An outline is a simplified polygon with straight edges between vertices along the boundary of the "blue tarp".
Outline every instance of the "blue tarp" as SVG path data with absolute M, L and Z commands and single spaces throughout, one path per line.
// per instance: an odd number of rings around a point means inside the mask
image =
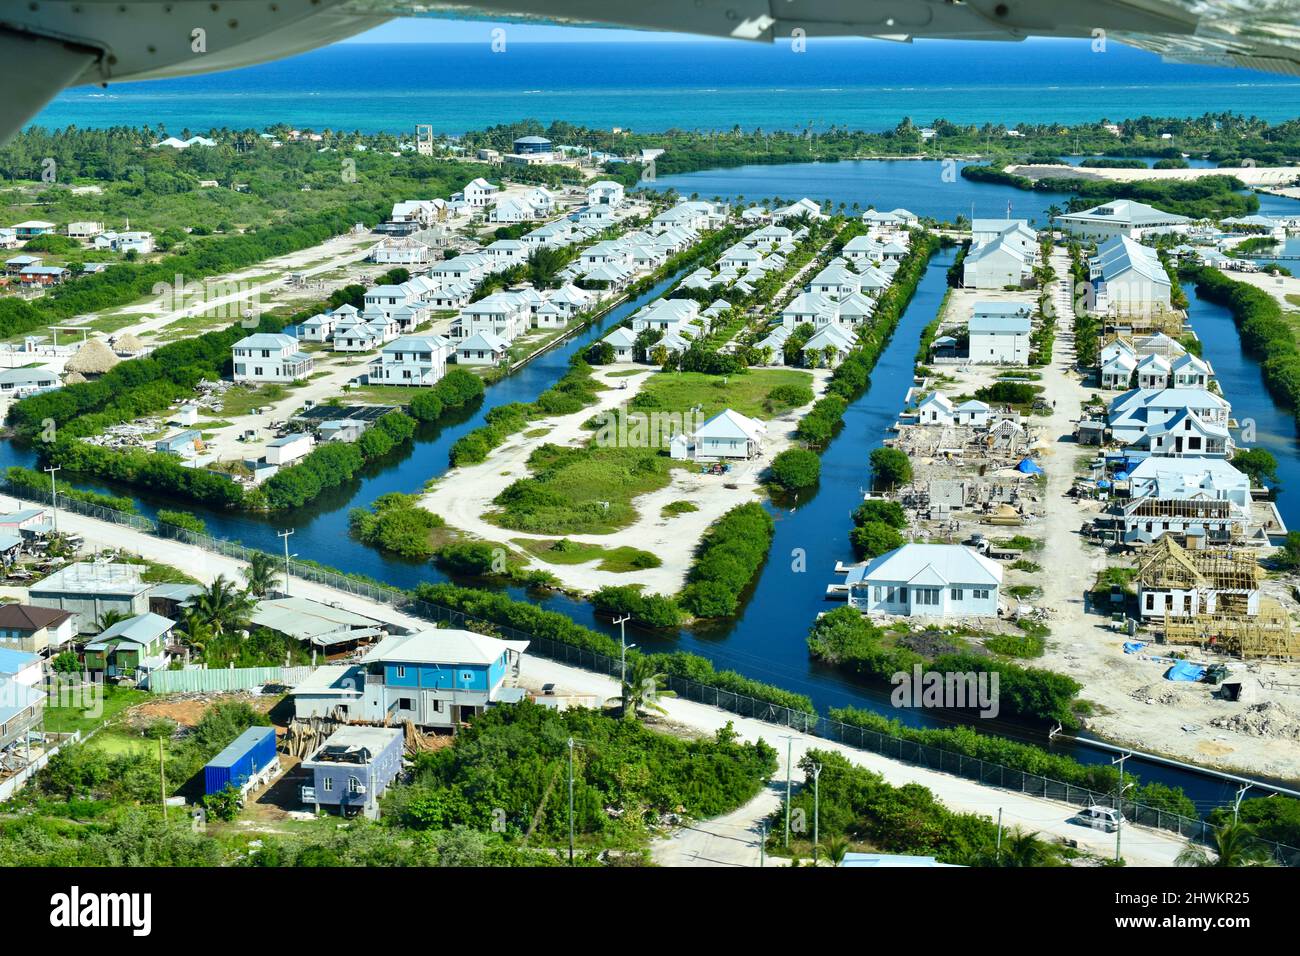
M 1205 675 L 1206 667 L 1185 661 L 1181 661 L 1171 666 L 1165 675 L 1168 680 L 1182 682 L 1198 682 Z
M 1146 645 L 1142 642 L 1125 642 L 1123 647 L 1124 652 L 1130 654 L 1140 652 Z
M 1024 474 L 1031 474 L 1035 475 L 1044 473 L 1042 468 L 1026 457 L 1017 465 L 1017 469 Z
M 1130 473 L 1126 471 L 1122 472 L 1116 473 L 1113 477 L 1115 481 L 1127 481 L 1130 477 Z
M 1107 489 L 1111 487 L 1111 482 L 1105 479 L 1101 479 L 1096 482 L 1097 487 L 1100 489 Z

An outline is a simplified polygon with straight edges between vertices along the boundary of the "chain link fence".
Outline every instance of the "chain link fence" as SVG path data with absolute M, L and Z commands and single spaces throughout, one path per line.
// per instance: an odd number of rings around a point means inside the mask
M 1115 806 L 1115 795 L 1074 785 L 913 740 L 812 714 L 677 676 L 667 676 L 666 687 L 680 698 L 720 708 L 742 717 L 756 719 L 897 760 L 1015 792 L 1077 806 Z M 406 591 L 300 561 L 289 562 L 292 576 L 398 609 L 412 616 L 453 627 L 464 627 L 477 618 L 457 610 L 418 599 Z M 267 553 L 231 541 L 161 523 L 91 503 L 66 498 L 59 501 L 59 508 L 165 539 L 175 540 L 235 560 L 249 561 L 254 553 Z M 529 652 L 571 666 L 619 678 L 622 661 L 617 657 L 488 621 L 504 639 L 530 641 Z M 1217 828 L 1208 821 L 1129 801 L 1120 810 L 1126 821 L 1172 832 L 1188 840 L 1211 845 Z M 2 479 L 0 486 L 9 495 L 42 504 L 51 504 L 50 493 Z M 1300 866 L 1300 849 L 1271 841 L 1263 841 L 1279 865 Z

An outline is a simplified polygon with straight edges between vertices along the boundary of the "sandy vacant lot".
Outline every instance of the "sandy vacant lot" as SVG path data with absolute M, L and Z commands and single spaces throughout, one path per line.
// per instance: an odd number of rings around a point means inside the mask
M 1227 175 L 1235 177 L 1249 186 L 1280 186 L 1295 183 L 1300 177 L 1300 170 L 1294 167 L 1253 167 L 1174 169 L 1138 169 L 1079 167 L 1062 164 L 1017 164 L 1006 167 L 1007 172 L 1036 179 L 1067 178 L 1102 181 L 1129 182 L 1143 180 L 1192 180 L 1206 176 Z
M 626 572 L 600 571 L 595 562 L 578 565 L 549 564 L 534 557 L 531 567 L 552 571 L 566 587 L 589 593 L 607 585 L 642 584 L 648 593 L 674 593 L 683 586 L 695 547 L 708 526 L 734 506 L 765 497 L 759 479 L 772 457 L 790 445 L 798 419 L 806 409 L 797 409 L 770 420 L 761 458 L 736 465 L 727 476 L 702 475 L 694 465 L 673 470 L 671 483 L 661 490 L 636 498 L 634 504 L 640 516 L 634 524 L 614 534 L 574 534 L 565 536 L 571 541 L 597 544 L 610 548 L 632 546 L 657 554 L 664 563 L 658 568 Z M 595 414 L 617 408 L 632 398 L 655 371 L 617 378 L 628 365 L 615 365 L 596 370 L 596 379 L 607 385 L 597 404 L 573 415 L 552 417 L 531 423 L 525 433 L 515 435 L 480 464 L 452 469 L 421 499 L 421 505 L 444 518 L 450 526 L 486 540 L 505 542 L 512 538 L 555 539 L 556 535 L 537 535 L 504 529 L 484 519 L 495 497 L 510 484 L 529 475 L 527 457 L 542 443 L 575 446 L 586 444 L 592 434 L 580 426 Z M 700 510 L 664 519 L 660 513 L 664 505 L 688 500 Z M 831 374 L 826 370 L 816 370 L 814 390 L 819 398 Z M 527 438 L 527 432 L 547 428 L 545 436 Z

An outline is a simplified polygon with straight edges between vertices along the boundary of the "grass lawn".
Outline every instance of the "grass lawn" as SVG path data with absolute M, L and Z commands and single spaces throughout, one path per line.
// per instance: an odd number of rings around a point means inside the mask
M 219 412 L 223 417 L 239 417 L 251 414 L 252 408 L 269 405 L 288 396 L 288 390 L 285 385 L 277 383 L 268 383 L 254 388 L 242 385 L 235 386 L 227 390 L 222 397 L 222 406 Z
M 661 510 L 661 516 L 665 518 L 670 518 L 678 515 L 699 511 L 698 506 L 688 501 L 675 501 L 664 506 Z
M 633 368 L 606 373 L 605 377 L 610 378 L 628 377 L 647 373 L 651 370 L 647 368 Z
M 669 411 L 684 412 L 699 403 L 706 418 L 728 408 L 757 419 L 769 419 L 787 410 L 785 406 L 770 408 L 766 397 L 775 388 L 782 385 L 812 386 L 813 377 L 810 372 L 794 369 L 749 369 L 740 375 L 722 376 L 691 372 L 658 372 L 643 384 L 641 394 L 654 396 L 658 401 L 657 407 Z
M 672 468 L 695 467 L 690 463 L 671 460 L 664 449 L 640 447 L 596 447 L 594 443 L 582 448 L 543 445 L 533 452 L 528 462 L 532 476 L 510 486 L 495 502 L 501 507 L 487 518 L 503 528 L 539 534 L 609 534 L 632 525 L 639 517 L 633 499 L 668 486 Z M 811 386 L 811 373 L 792 369 L 752 369 L 740 375 L 716 376 L 699 373 L 657 372 L 644 383 L 638 397 L 650 396 L 634 407 L 635 411 L 660 411 L 682 414 L 698 404 L 706 418 L 728 407 L 754 418 L 769 419 L 787 408 L 771 406 L 766 396 L 780 385 Z
M 549 564 L 574 565 L 600 560 L 599 570 L 617 573 L 629 572 L 662 566 L 661 560 L 653 553 L 629 546 L 607 548 L 601 545 L 569 541 L 565 539 L 552 540 L 512 539 L 512 543 Z
M 117 729 L 107 729 L 97 734 L 88 741 L 87 745 L 106 752 L 111 755 L 118 755 L 143 752 L 157 753 L 157 740 L 147 739 L 136 734 L 129 734 Z
M 120 715 L 125 709 L 150 699 L 152 695 L 146 691 L 106 685 L 102 687 L 103 693 L 102 712 L 99 716 L 89 715 L 85 706 L 45 706 L 45 728 L 48 732 L 69 733 L 79 730 L 84 734 Z
M 404 405 L 409 404 L 416 395 L 427 392 L 428 388 L 416 386 L 357 385 L 353 384 L 339 395 L 341 403 L 346 404 L 362 403 L 367 404 Z

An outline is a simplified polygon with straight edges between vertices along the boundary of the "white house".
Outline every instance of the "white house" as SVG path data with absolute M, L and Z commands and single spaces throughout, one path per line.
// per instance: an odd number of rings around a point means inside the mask
M 104 231 L 103 223 L 94 221 L 69 222 L 67 229 L 67 234 L 69 238 L 84 240 L 92 239 Z
M 1222 543 L 1247 536 L 1251 522 L 1250 479 L 1225 460 L 1217 458 L 1175 458 L 1150 456 L 1141 461 L 1129 474 L 1130 496 L 1119 508 L 1125 543 L 1151 543 L 1166 534 L 1183 535 L 1193 530 L 1203 533 L 1208 541 Z
M 1116 339 L 1102 348 L 1100 356 L 1100 376 L 1102 389 L 1128 389 L 1139 360 L 1136 349 L 1123 339 Z
M 1169 311 L 1172 285 L 1169 277 L 1155 250 L 1125 236 L 1117 236 L 1099 245 L 1097 254 L 1089 259 L 1090 279 L 1094 287 L 1096 310 L 1122 314 L 1143 314 Z
M 1118 199 L 1077 212 L 1058 216 L 1055 221 L 1063 230 L 1079 237 L 1103 240 L 1121 236 L 1137 240 L 1146 235 L 1185 232 L 1191 218 L 1167 212 L 1134 200 Z
M 844 264 L 830 264 L 815 276 L 809 283 L 807 287 L 809 293 L 826 295 L 838 300 L 861 290 L 861 278 Z
M 603 337 L 602 341 L 610 345 L 613 349 L 613 360 L 620 363 L 634 361 L 634 347 L 637 336 L 635 332 L 626 326 L 619 326 Z
M 493 203 L 500 191 L 500 187 L 489 182 L 480 176 L 468 183 L 461 192 L 460 197 L 473 209 L 485 209 Z
M 298 342 L 293 336 L 281 333 L 257 333 L 240 340 L 232 346 L 233 378 L 235 382 L 291 382 L 305 378 L 311 373 L 314 363 L 312 357 L 299 351 Z
M 800 292 L 781 312 L 781 324 L 792 330 L 802 324 L 820 326 L 837 322 L 839 315 L 839 304 L 833 297 L 824 294 L 809 292 Z
M 370 368 L 369 381 L 376 384 L 410 386 L 433 386 L 446 374 L 447 362 L 452 352 L 450 342 L 442 336 L 430 334 L 426 335 L 404 335 L 390 342 L 382 348 L 379 358 Z
M 1210 380 L 1213 376 L 1213 370 L 1210 364 L 1201 358 L 1190 353 L 1186 353 L 1172 361 L 1170 366 L 1172 387 L 1179 388 L 1207 388 Z
M 625 192 L 622 184 L 608 180 L 600 180 L 588 185 L 586 189 L 587 205 L 595 207 L 619 208 L 624 204 Z
M 922 425 L 952 425 L 955 421 L 955 410 L 950 399 L 941 392 L 936 392 L 930 394 L 918 404 L 918 423 Z
M 947 544 L 906 544 L 850 571 L 847 580 L 849 606 L 868 613 L 907 616 L 964 616 L 997 617 L 1003 572 L 1000 565 L 967 546 Z
M 774 210 L 772 214 L 773 221 L 778 223 L 790 219 L 795 219 L 803 216 L 807 216 L 812 219 L 818 219 L 821 215 L 821 205 L 810 199 L 805 197 L 787 206 Z
M 1162 389 L 1170 386 L 1171 371 L 1170 362 L 1161 354 L 1151 354 L 1142 358 L 1138 363 L 1135 370 L 1137 377 L 1137 387 L 1141 389 Z
M 954 409 L 954 424 L 973 427 L 984 427 L 989 424 L 992 413 L 990 406 L 978 399 L 969 399 Z
M 1230 403 L 1206 389 L 1187 388 L 1157 390 L 1133 389 L 1113 399 L 1108 409 L 1108 420 L 1113 438 L 1121 444 L 1156 455 L 1202 457 L 1206 456 L 1223 457 L 1231 453 L 1233 443 L 1227 427 L 1231 410 Z
M 1031 328 L 1030 307 L 1024 303 L 1008 302 L 976 302 L 972 316 L 968 323 L 969 337 L 969 357 L 971 362 L 982 364 L 1008 364 L 1027 365 L 1029 361 Z
M 370 255 L 371 261 L 381 264 L 407 266 L 421 266 L 429 264 L 433 258 L 432 250 L 425 243 L 410 237 L 385 237 L 372 249 Z
M 703 423 L 689 436 L 676 436 L 670 447 L 670 455 L 675 458 L 689 458 L 697 461 L 730 460 L 748 460 L 760 455 L 766 428 L 765 423 L 747 417 L 730 409 L 725 409 Z
M 1033 274 L 1033 259 L 1000 238 L 991 242 L 972 246 L 963 260 L 963 285 L 968 288 L 995 290 L 1011 286 L 1021 288 Z
M 832 323 L 823 326 L 807 340 L 800 351 L 805 367 L 821 367 L 832 368 L 838 365 L 845 355 L 857 346 L 856 340 L 852 332 L 846 330 L 839 325 Z
M 509 343 L 490 332 L 480 332 L 460 342 L 456 349 L 457 364 L 467 365 L 496 365 L 505 360 Z

